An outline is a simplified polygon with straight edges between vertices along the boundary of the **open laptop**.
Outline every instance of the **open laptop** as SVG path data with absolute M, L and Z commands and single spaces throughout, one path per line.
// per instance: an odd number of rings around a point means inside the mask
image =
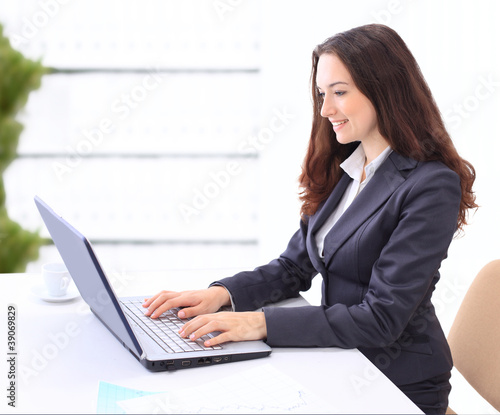
M 36 196 L 35 203 L 58 250 L 81 295 L 92 311 L 114 336 L 149 370 L 158 371 L 197 367 L 265 357 L 271 353 L 271 348 L 262 341 L 230 342 L 214 347 L 205 347 L 202 341 L 194 342 L 181 338 L 176 331 L 188 320 L 177 319 L 176 309 L 165 313 L 157 320 L 144 316 L 145 309 L 141 305 L 146 296 L 122 298 L 117 298 L 87 238 L 51 209 L 46 203 Z

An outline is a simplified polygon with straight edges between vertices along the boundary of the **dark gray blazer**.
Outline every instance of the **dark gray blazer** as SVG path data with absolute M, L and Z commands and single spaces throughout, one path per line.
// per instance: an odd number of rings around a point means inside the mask
M 253 310 L 268 303 L 296 296 L 301 292 L 310 288 L 312 278 L 319 273 L 323 278 L 322 305 L 296 308 L 264 308 L 268 332 L 267 343 L 272 346 L 325 347 L 357 348 L 391 379 L 397 385 L 404 385 L 424 380 L 451 370 L 452 364 L 450 350 L 431 301 L 431 295 L 440 276 L 438 270 L 456 230 L 461 193 L 458 175 L 439 162 L 418 162 L 392 152 L 367 185 L 341 217 L 326 237 L 324 248 L 325 255 L 324 262 L 318 256 L 314 235 L 335 208 L 351 179 L 346 173 L 326 201 L 291 238 L 287 248 L 279 258 L 257 269 L 218 281 L 230 291 L 237 311 Z

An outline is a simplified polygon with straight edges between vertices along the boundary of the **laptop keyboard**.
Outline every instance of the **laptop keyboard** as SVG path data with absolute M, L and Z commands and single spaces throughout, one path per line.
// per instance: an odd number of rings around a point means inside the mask
M 211 333 L 202 337 L 196 341 L 192 341 L 181 337 L 178 332 L 181 327 L 189 320 L 187 319 L 180 319 L 177 315 L 179 308 L 174 308 L 164 313 L 156 320 L 144 315 L 145 310 L 139 300 L 121 300 L 126 314 L 134 323 L 144 331 L 161 347 L 168 353 L 179 353 L 196 351 L 219 350 L 223 348 L 218 345 L 210 347 L 206 347 L 203 342 L 215 336 Z

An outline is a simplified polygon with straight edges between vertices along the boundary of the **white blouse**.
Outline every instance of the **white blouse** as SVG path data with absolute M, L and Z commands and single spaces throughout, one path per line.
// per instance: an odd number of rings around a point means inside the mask
M 319 256 L 324 259 L 324 241 L 326 236 L 338 220 L 351 204 L 355 198 L 364 188 L 371 179 L 377 170 L 384 162 L 393 150 L 389 146 L 375 159 L 365 167 L 366 178 L 361 183 L 361 179 L 366 156 L 362 145 L 360 144 L 356 149 L 340 166 L 352 179 L 345 191 L 341 199 L 336 208 L 315 235 L 315 238 L 318 249 Z

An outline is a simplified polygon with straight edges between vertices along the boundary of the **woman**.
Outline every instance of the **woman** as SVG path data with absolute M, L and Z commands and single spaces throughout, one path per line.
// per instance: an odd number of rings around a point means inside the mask
M 445 128 L 437 106 L 413 56 L 397 33 L 384 25 L 367 25 L 350 30 L 328 39 L 314 49 L 311 76 L 314 112 L 311 136 L 300 179 L 302 207 L 300 227 L 281 256 L 268 264 L 217 282 L 206 290 L 183 292 L 162 292 L 144 302 L 153 319 L 171 307 L 184 307 L 181 317 L 199 316 L 183 326 L 180 335 L 196 339 L 209 332 L 220 331 L 220 335 L 210 340 L 211 345 L 227 341 L 264 339 L 272 346 L 305 346 L 358 348 L 426 413 L 444 413 L 447 406 L 452 361 L 448 345 L 431 302 L 431 296 L 439 277 L 439 268 L 455 232 L 465 226 L 467 210 L 476 207 L 472 186 L 475 179 L 474 167 L 459 157 Z M 312 278 L 319 273 L 323 276 L 322 305 L 296 308 L 264 308 L 264 312 L 248 312 L 268 303 L 292 297 L 310 288 Z M 232 304 L 235 312 L 212 314 L 223 306 Z

